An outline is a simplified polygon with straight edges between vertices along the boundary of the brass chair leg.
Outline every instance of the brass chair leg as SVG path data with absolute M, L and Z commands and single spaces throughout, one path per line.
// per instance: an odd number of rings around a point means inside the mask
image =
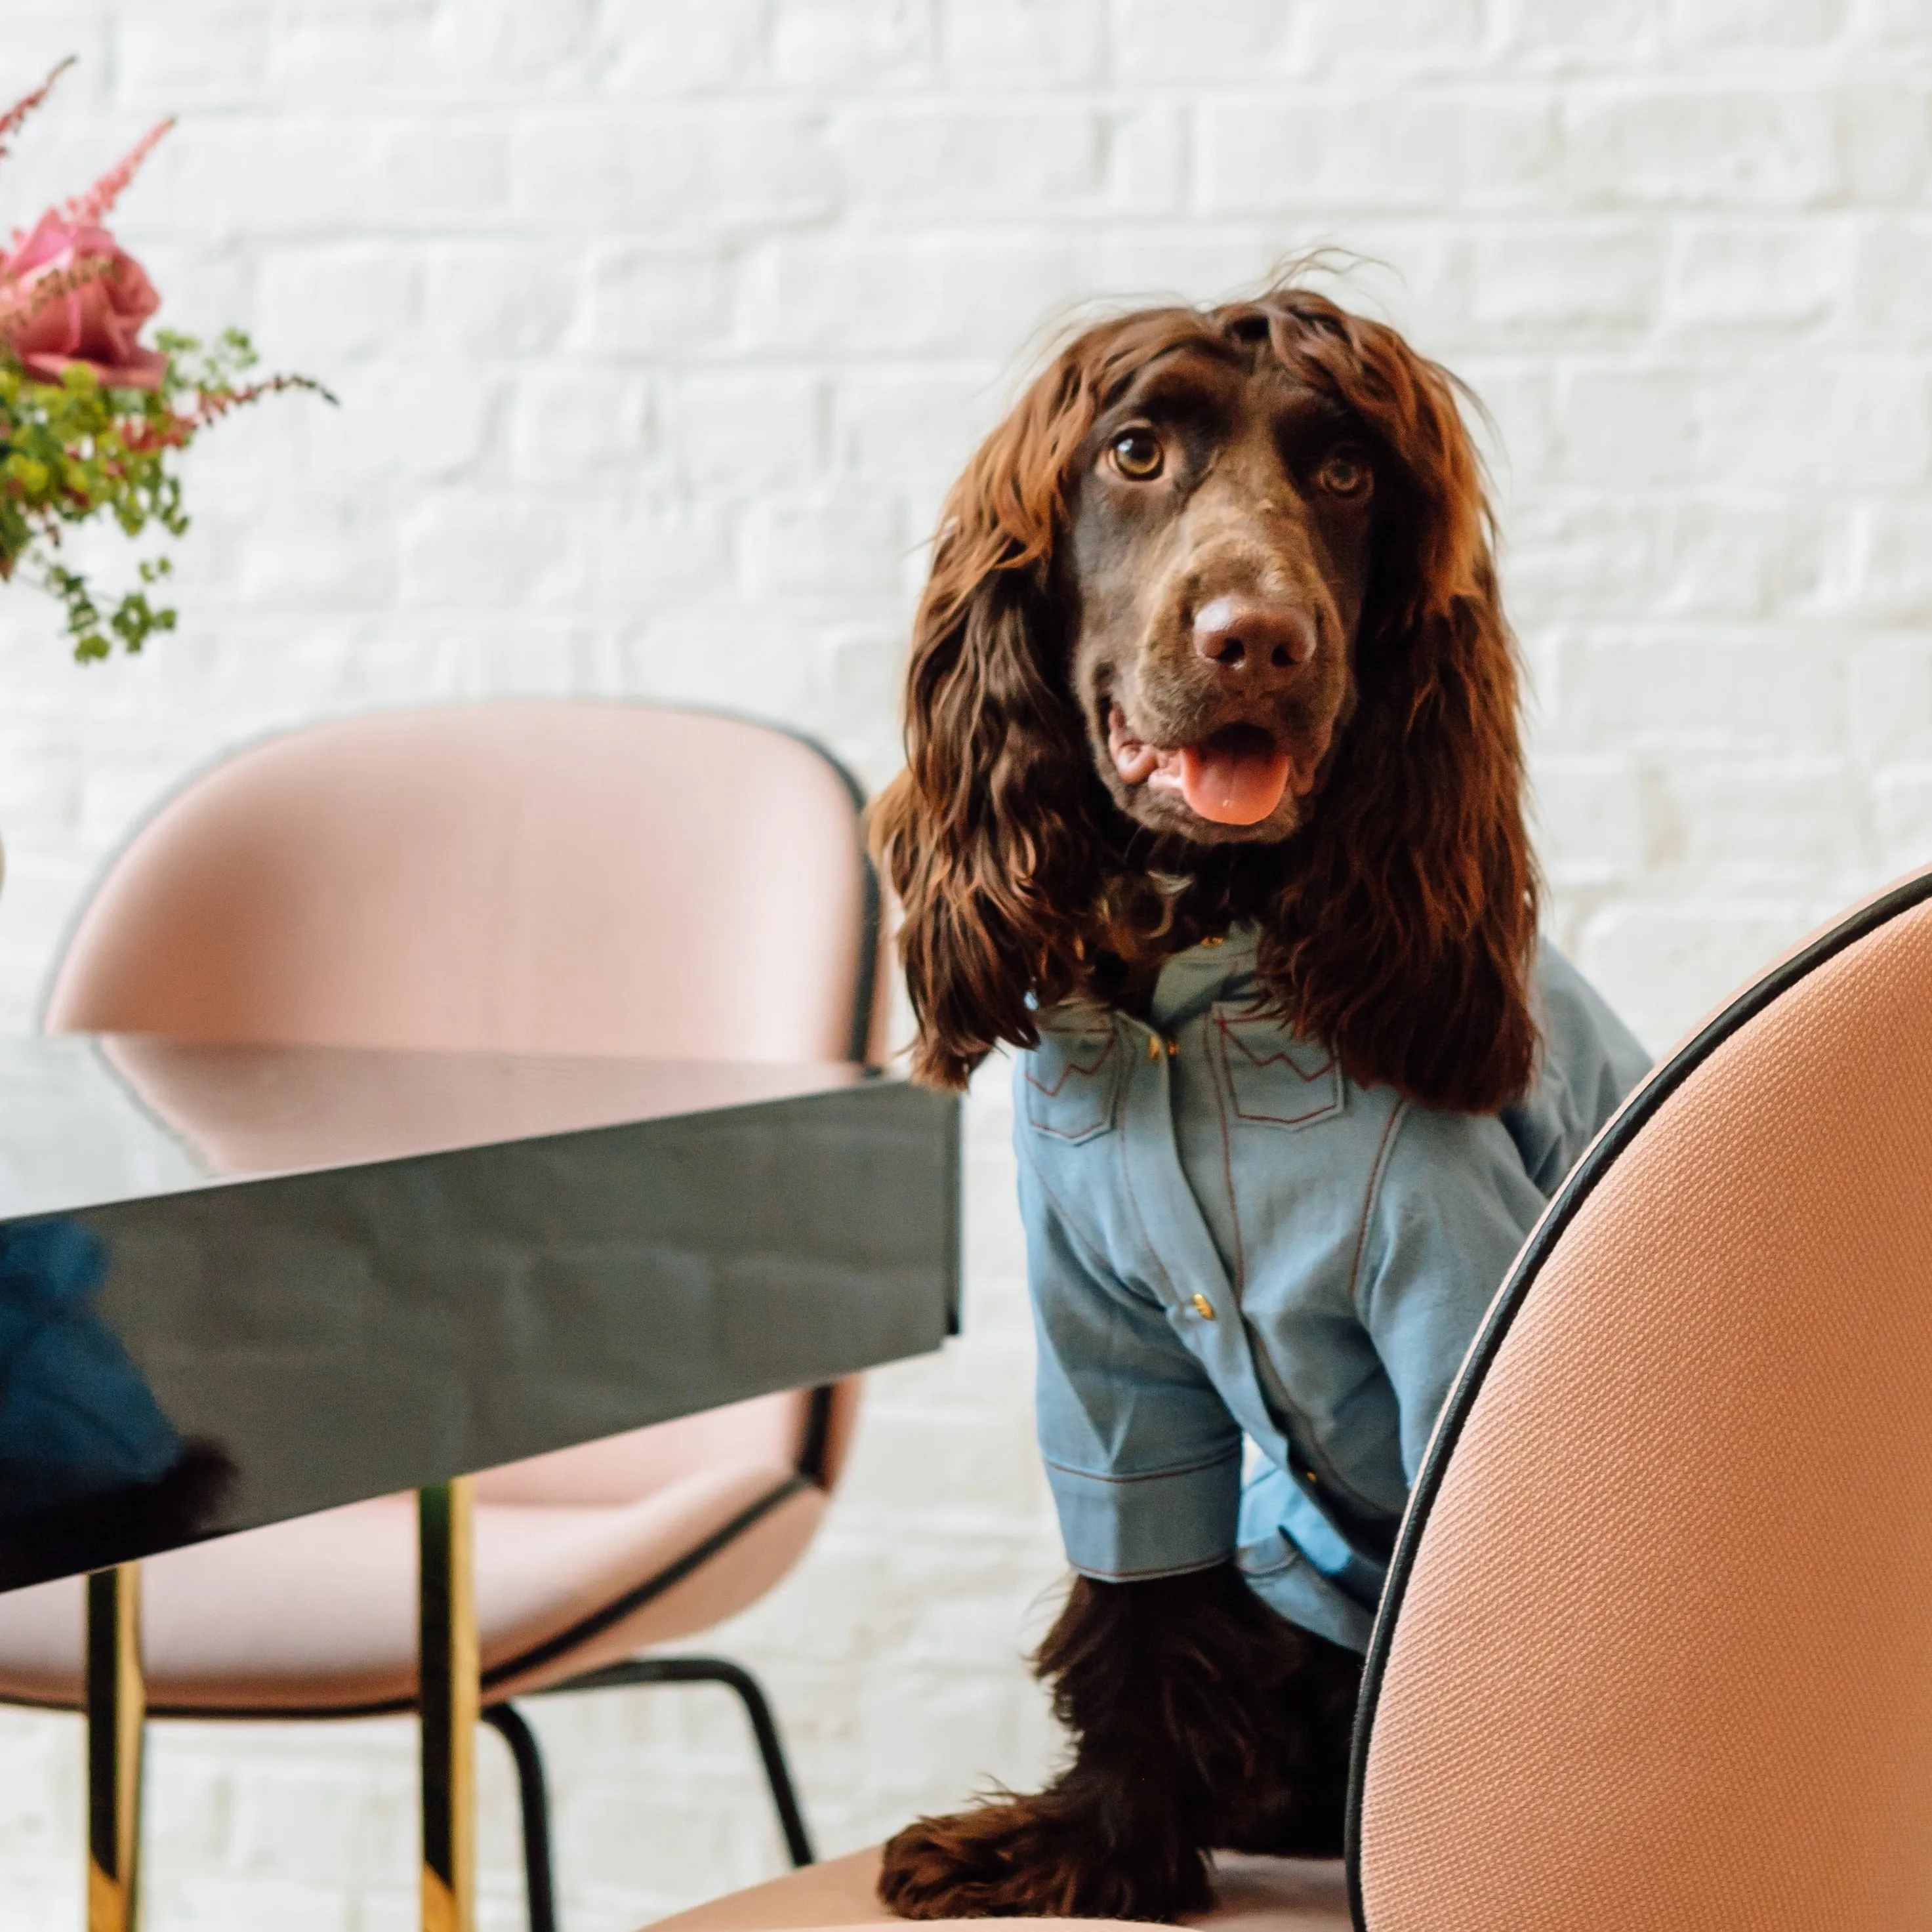
M 475 1732 L 479 1715 L 479 1658 L 473 1587 L 472 1482 L 466 1476 L 418 1491 L 422 1846 L 421 1922 L 424 1932 L 473 1932 L 475 1909 Z
M 88 1839 L 86 1904 L 88 1932 L 138 1932 L 140 1808 L 146 1704 L 140 1646 L 139 1564 L 130 1563 L 89 1574 L 86 1584 L 85 1685 L 87 1738 Z

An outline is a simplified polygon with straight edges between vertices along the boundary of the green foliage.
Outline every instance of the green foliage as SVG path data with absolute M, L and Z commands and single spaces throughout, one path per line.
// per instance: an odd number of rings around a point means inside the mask
M 230 410 L 272 392 L 296 386 L 328 393 L 308 379 L 283 376 L 254 383 L 243 380 L 256 358 L 246 335 L 231 328 L 209 345 L 167 332 L 157 332 L 156 345 L 170 358 L 158 389 L 104 388 L 91 365 L 70 363 L 58 382 L 40 381 L 0 352 L 0 580 L 22 574 L 62 603 L 75 656 L 83 662 L 109 657 L 116 640 L 126 652 L 138 652 L 152 634 L 175 628 L 176 611 L 151 602 L 148 590 L 171 572 L 166 555 L 148 559 L 139 566 L 140 586 L 122 593 L 104 612 L 82 574 L 65 566 L 57 556 L 64 528 L 108 514 L 130 539 L 154 526 L 177 538 L 190 527 L 174 459 L 200 430 Z

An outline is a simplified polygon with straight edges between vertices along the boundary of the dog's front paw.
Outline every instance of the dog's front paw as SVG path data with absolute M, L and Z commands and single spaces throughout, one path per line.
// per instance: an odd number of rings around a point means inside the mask
M 958 1815 L 921 1817 L 889 1840 L 884 1848 L 878 1888 L 879 1899 L 901 1916 L 910 1918 L 942 1918 L 991 1916 L 1052 1916 L 1052 1905 L 1043 1903 L 1053 1876 L 1025 1855 L 1031 1833 L 1023 1801 L 992 1802 Z
M 1100 1918 L 1164 1921 L 1210 1903 L 1204 1865 L 1198 1850 L 1171 1845 L 1112 1850 L 1096 1822 L 1046 1796 L 992 1802 L 961 1814 L 920 1819 L 887 1842 L 878 1891 L 881 1901 L 903 1918 L 926 1919 L 998 1916 Z

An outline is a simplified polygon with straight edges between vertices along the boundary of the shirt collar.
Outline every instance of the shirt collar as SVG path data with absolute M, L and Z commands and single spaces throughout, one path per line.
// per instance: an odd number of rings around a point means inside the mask
M 1255 974 L 1259 930 L 1250 923 L 1233 926 L 1222 940 L 1210 940 L 1171 957 L 1162 967 L 1152 1000 L 1152 1017 L 1156 1027 L 1169 1034 L 1219 1000 L 1240 990 Z

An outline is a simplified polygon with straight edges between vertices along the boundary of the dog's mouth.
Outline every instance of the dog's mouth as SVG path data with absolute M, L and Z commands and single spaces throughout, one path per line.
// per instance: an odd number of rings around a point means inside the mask
M 1226 724 L 1197 742 L 1168 748 L 1149 743 L 1130 731 L 1124 710 L 1117 702 L 1109 706 L 1108 742 L 1116 769 L 1125 784 L 1178 795 L 1198 818 L 1220 825 L 1241 827 L 1259 824 L 1276 812 L 1286 792 L 1304 797 L 1315 788 L 1316 764 L 1298 761 L 1264 725 L 1247 722 Z

